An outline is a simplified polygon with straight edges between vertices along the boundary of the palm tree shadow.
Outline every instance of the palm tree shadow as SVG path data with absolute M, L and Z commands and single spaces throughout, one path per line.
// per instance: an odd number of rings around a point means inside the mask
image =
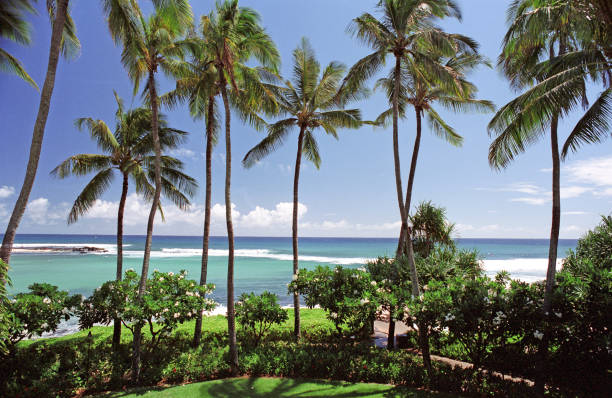
M 441 397 L 441 395 L 435 394 L 430 394 L 425 392 L 409 390 L 401 387 L 390 387 L 386 392 L 379 389 L 373 389 L 370 391 L 358 391 L 350 390 L 343 392 L 343 387 L 350 387 L 350 383 L 335 381 L 303 379 L 282 379 L 274 385 L 271 390 L 257 391 L 255 384 L 259 378 L 253 377 L 238 381 L 230 379 L 212 386 L 202 386 L 200 397 L 209 396 L 221 398 L 249 397 L 253 398 L 276 397 L 299 398 L 314 397 L 326 397 L 331 396 L 343 398 L 372 397 L 395 397 L 410 398 Z M 317 385 L 308 389 L 300 388 L 305 383 Z

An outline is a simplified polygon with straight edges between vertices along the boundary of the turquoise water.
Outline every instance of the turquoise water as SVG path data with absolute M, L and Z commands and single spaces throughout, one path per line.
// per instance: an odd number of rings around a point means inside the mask
M 110 252 L 103 254 L 16 254 L 12 255 L 10 275 L 13 283 L 10 293 L 25 291 L 30 283 L 42 281 L 56 285 L 72 292 L 88 295 L 103 282 L 114 278 L 116 265 L 115 246 L 115 237 L 106 235 L 18 235 L 15 248 L 52 245 L 96 246 L 105 248 Z M 292 260 L 291 238 L 238 237 L 236 241 L 235 280 L 236 296 L 243 292 L 270 290 L 277 294 L 284 305 L 291 302 L 286 290 L 286 284 L 291 280 Z M 477 249 L 483 257 L 486 271 L 491 275 L 502 269 L 508 270 L 515 278 L 531 281 L 545 278 L 548 241 L 527 239 L 460 239 L 457 245 L 463 248 Z M 299 242 L 300 256 L 300 267 L 311 268 L 319 264 L 330 265 L 360 266 L 369 259 L 385 255 L 392 256 L 396 245 L 396 239 L 326 238 L 301 238 Z M 151 270 L 170 271 L 187 270 L 191 279 L 199 280 L 201 257 L 201 237 L 157 236 L 153 239 Z M 227 242 L 225 237 L 211 237 L 208 273 L 208 281 L 217 285 L 213 298 L 223 304 L 226 300 Z M 125 236 L 124 241 L 124 269 L 133 268 L 137 271 L 141 268 L 144 236 Z M 576 247 L 576 240 L 560 240 L 559 253 L 562 258 L 568 249 Z

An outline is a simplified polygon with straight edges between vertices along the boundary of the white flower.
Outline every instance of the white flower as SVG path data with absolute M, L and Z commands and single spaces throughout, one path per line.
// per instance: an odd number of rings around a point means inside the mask
M 194 287 L 195 286 L 193 282 L 191 284 L 190 282 L 190 287 Z
M 46 297 L 41 301 L 45 304 L 50 304 L 51 302 L 51 300 L 47 297 Z
M 534 330 L 534 334 L 533 332 L 535 338 L 539 340 L 543 340 L 542 339 L 544 336 L 545 335 L 541 332 L 537 330 L 535 332 Z
M 453 314 L 449 313 L 445 316 L 445 321 L 450 321 L 455 319 L 455 316 Z
M 360 303 L 363 305 L 368 303 L 370 302 L 369 299 L 365 298 L 367 299 L 361 299 Z
M 168 276 L 172 277 L 173 275 L 174 277 L 174 273 L 172 272 L 168 272 Z
M 298 275 L 296 274 L 295 273 L 292 277 L 292 280 L 295 281 L 298 279 Z
M 339 268 L 335 268 L 334 272 L 337 273 L 341 272 L 340 271 L 340 269 Z
M 338 315 L 337 313 L 333 312 L 332 313 L 331 311 L 330 316 L 333 319 L 337 319 Z
M 188 291 L 186 293 L 187 296 L 193 296 L 194 294 L 192 292 Z
M 377 286 L 376 281 L 371 281 L 371 285 L 374 286 L 376 286 L 376 284 Z
M 42 324 L 41 327 L 43 329 L 47 328 L 48 326 L 48 325 L 46 322 Z
M 197 290 L 194 294 L 195 297 L 200 297 L 199 291 L 198 293 Z
M 164 281 L 164 279 L 165 278 L 161 277 L 159 279 L 160 282 Z
M 174 304 L 175 307 L 179 305 L 179 303 L 177 300 Z
M 182 274 L 178 276 L 178 278 L 179 280 L 184 279 L 184 275 Z
M 186 314 L 190 317 L 193 315 L 191 314 L 193 313 L 189 312 Z
M 366 269 L 364 267 L 360 267 L 358 268 L 357 269 L 357 270 L 362 272 L 366 272 Z
M 555 312 L 555 315 L 559 318 L 563 317 L 562 316 L 562 313 L 558 312 Z
M 174 313 L 173 316 L 175 318 L 177 318 L 181 315 L 178 313 Z

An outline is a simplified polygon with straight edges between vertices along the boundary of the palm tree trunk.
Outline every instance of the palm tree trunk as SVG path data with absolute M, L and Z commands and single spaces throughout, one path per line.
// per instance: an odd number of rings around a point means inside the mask
M 407 221 L 409 211 L 411 204 L 412 191 L 414 182 L 417 163 L 418 159 L 422 129 L 421 111 L 422 113 L 421 107 L 416 107 L 416 124 L 417 128 L 410 169 L 407 189 L 406 193 L 405 210 L 406 221 L 401 224 L 406 225 L 405 234 L 405 243 L 407 250 L 412 282 L 412 293 L 415 297 L 420 294 L 419 289 L 418 275 L 414 259 L 414 253 L 412 245 L 411 234 Z
M 405 208 L 403 198 L 400 161 L 399 152 L 398 123 L 399 116 L 398 97 L 400 87 L 400 83 L 399 79 L 395 79 L 395 86 L 392 100 L 393 104 L 393 145 L 394 165 L 396 188 L 398 200 L 398 205 L 402 222 L 402 230 L 405 228 L 404 223 L 406 219 L 405 214 Z M 401 58 L 397 55 L 395 69 L 396 76 L 400 76 L 401 66 Z M 390 312 L 389 324 L 389 333 L 394 330 L 394 321 L 392 318 L 392 314 Z M 394 348 L 394 339 L 390 339 L 390 334 L 388 337 L 388 348 L 390 349 Z M 398 261 L 402 254 L 403 248 L 399 247 L 396 253 L 396 261 Z M 393 344 L 389 344 L 390 341 Z
M 297 154 L 296 158 L 294 179 L 293 196 L 293 209 L 292 232 L 293 254 L 293 278 L 296 278 L 298 274 L 298 224 L 298 194 L 299 178 L 302 154 L 305 127 L 302 126 L 299 133 Z M 297 341 L 300 337 L 300 307 L 299 294 L 294 291 L 294 334 Z
M 117 222 L 117 259 L 116 280 L 119 281 L 122 279 L 123 248 L 123 223 L 125 204 L 128 191 L 128 175 L 125 171 L 123 174 L 122 195 L 119 204 Z M 114 320 L 114 324 L 112 344 L 113 349 L 115 350 L 119 347 L 121 336 L 121 320 L 117 318 Z
M 552 170 L 552 215 L 547 272 L 542 312 L 547 319 L 551 310 L 551 303 L 555 282 L 557 254 L 560 226 L 560 163 L 558 143 L 558 115 L 554 115 L 551 121 L 551 125 L 550 130 L 551 134 Z M 537 393 L 544 396 L 546 365 L 548 354 L 548 342 L 549 334 L 547 330 L 543 330 L 544 335 L 538 348 L 538 360 L 535 384 L 535 388 Z
M 161 150 L 158 127 L 158 101 L 155 84 L 155 77 L 152 69 L 149 73 L 148 83 L 151 105 L 152 115 L 151 126 L 155 155 L 154 169 L 155 173 L 155 189 L 147 224 L 147 233 L 145 243 L 142 269 L 141 274 L 138 291 L 138 300 L 141 300 L 145 292 L 149 266 L 153 229 L 156 212 L 159 205 L 161 190 Z M 141 344 L 142 337 L 141 330 L 142 325 L 135 325 L 134 330 L 134 340 L 132 366 L 132 381 L 138 382 L 140 374 L 140 366 Z
M 4 235 L 2 245 L 0 249 L 0 257 L 7 265 L 10 261 L 10 257 L 17 229 L 24 214 L 35 179 L 42 146 L 45 129 L 50 107 L 51 99 L 54 87 L 64 25 L 67 16 L 68 0 L 58 0 L 56 14 L 53 24 L 47 70 L 44 84 L 42 89 L 37 117 L 35 122 L 30 149 L 29 158 L 23 184 L 18 198 L 16 202 Z M 5 282 L 4 278 L 0 278 L 1 283 Z
M 202 286 L 206 285 L 207 279 L 207 273 L 208 255 L 210 228 L 211 206 L 212 180 L 212 132 L 214 113 L 214 97 L 209 97 L 208 101 L 206 133 L 206 183 L 205 206 L 205 212 L 202 255 L 200 285 Z M 194 335 L 194 339 L 193 343 L 196 348 L 200 344 L 202 332 L 202 312 L 200 312 L 197 317 Z
M 220 69 L 221 91 L 224 105 L 225 115 L 226 164 L 225 191 L 225 203 L 226 219 L 228 238 L 228 265 L 227 288 L 227 309 L 228 327 L 229 349 L 230 371 L 232 376 L 236 376 L 239 372 L 238 354 L 236 344 L 235 312 L 234 305 L 234 235 L 231 211 L 231 198 L 230 194 L 231 182 L 231 148 L 230 125 L 231 119 L 225 79 Z

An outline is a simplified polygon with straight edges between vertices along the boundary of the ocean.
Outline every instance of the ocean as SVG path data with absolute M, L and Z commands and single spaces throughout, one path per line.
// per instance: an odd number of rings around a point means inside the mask
M 102 283 L 115 278 L 116 266 L 116 238 L 112 235 L 28 235 L 22 234 L 17 236 L 14 248 L 21 249 L 44 246 L 79 247 L 87 246 L 107 249 L 106 253 L 38 253 L 34 254 L 14 253 L 11 258 L 11 267 L 9 274 L 13 284 L 9 289 L 9 294 L 27 291 L 27 287 L 34 282 L 46 282 L 57 286 L 61 289 L 87 296 Z M 260 293 L 267 290 L 277 294 L 282 305 L 290 305 L 293 299 L 288 295 L 286 286 L 292 276 L 292 246 L 290 237 L 237 237 L 235 255 L 235 293 L 237 298 L 243 291 Z M 486 273 L 492 276 L 502 270 L 509 271 L 512 277 L 530 282 L 545 279 L 548 250 L 548 239 L 457 239 L 457 245 L 461 248 L 478 250 L 483 260 Z M 299 238 L 300 268 L 313 268 L 317 265 L 341 265 L 349 267 L 360 267 L 369 259 L 381 256 L 393 256 L 397 242 L 394 238 Z M 199 281 L 201 262 L 202 237 L 194 236 L 154 236 L 149 270 L 157 269 L 164 272 L 186 270 L 189 278 Z M 220 304 L 216 313 L 225 313 L 227 260 L 227 237 L 211 237 L 208 268 L 208 282 L 217 285 L 211 297 Z M 124 270 L 131 268 L 137 271 L 141 269 L 145 236 L 124 236 Z M 559 240 L 559 259 L 564 257 L 568 249 L 575 248 L 577 240 Z M 55 335 L 67 334 L 77 329 L 76 320 L 72 319 L 67 323 L 63 323 Z

